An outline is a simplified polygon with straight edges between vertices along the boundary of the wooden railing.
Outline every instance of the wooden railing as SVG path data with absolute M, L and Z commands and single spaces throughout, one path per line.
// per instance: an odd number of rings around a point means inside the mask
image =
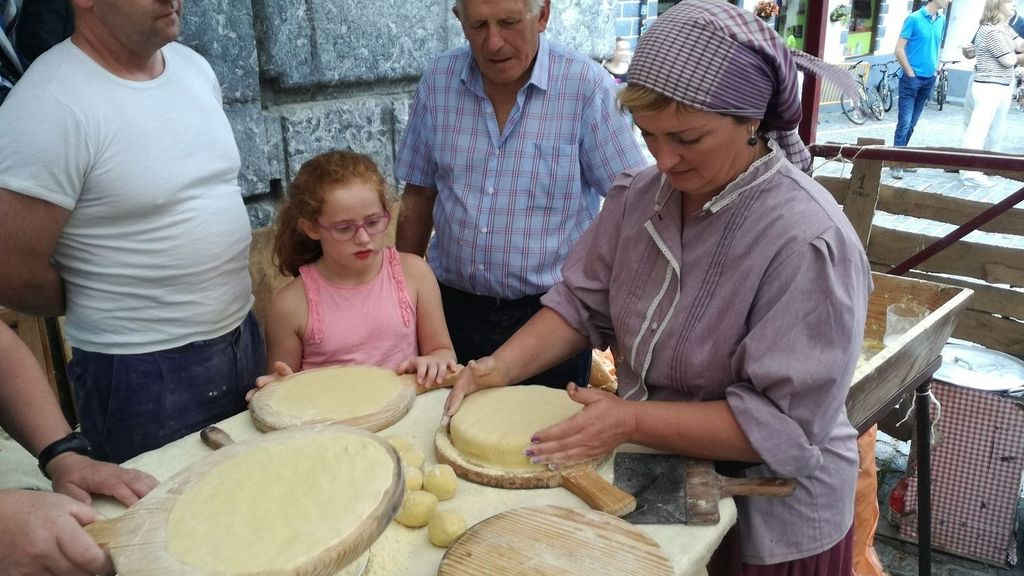
M 951 149 L 921 149 L 874 146 L 812 145 L 812 155 L 829 158 L 842 157 L 854 163 L 850 178 L 823 176 L 816 177 L 841 203 L 856 202 L 860 207 L 844 206 L 851 220 L 872 218 L 875 210 L 948 224 L 959 228 L 942 239 L 878 225 L 871 226 L 867 251 L 874 270 L 888 272 L 927 248 L 936 253 L 914 266 L 905 276 L 969 288 L 976 294 L 962 315 L 952 336 L 1020 357 L 1024 354 L 1024 248 L 984 244 L 963 239 L 972 229 L 1024 238 L 1024 207 L 1013 207 L 1024 199 L 1024 187 L 999 204 L 967 200 L 880 183 L 881 167 L 890 165 L 981 170 L 1024 182 L 1024 157 Z

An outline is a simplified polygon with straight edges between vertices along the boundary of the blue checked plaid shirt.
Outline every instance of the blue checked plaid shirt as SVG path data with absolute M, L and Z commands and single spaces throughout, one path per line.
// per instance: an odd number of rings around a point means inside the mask
M 618 111 L 613 78 L 596 63 L 542 36 L 530 79 L 519 92 L 503 133 L 499 133 L 494 110 L 484 91 L 482 76 L 467 45 L 448 51 L 434 60 L 420 81 L 395 166 L 398 180 L 438 190 L 432 213 L 436 230 L 428 251 L 429 262 L 441 283 L 471 293 L 511 299 L 544 293 L 561 279 L 561 267 L 568 252 L 598 213 L 600 201 L 619 172 L 648 164 L 632 134 L 631 120 Z

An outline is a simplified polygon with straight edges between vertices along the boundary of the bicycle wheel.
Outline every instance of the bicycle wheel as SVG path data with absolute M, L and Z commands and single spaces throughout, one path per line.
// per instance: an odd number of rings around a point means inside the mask
M 859 101 L 856 102 L 844 94 L 840 102 L 843 113 L 853 124 L 861 125 L 865 123 L 866 119 L 862 111 L 863 104 L 866 100 L 866 94 L 862 85 L 858 89 L 858 97 Z
M 882 120 L 884 117 L 885 111 L 879 94 L 874 87 L 867 87 L 866 90 L 867 97 L 865 102 L 869 112 L 876 120 Z
M 936 86 L 936 101 L 939 112 L 941 111 L 946 101 L 947 91 L 947 82 L 946 78 L 943 74 L 938 80 Z
M 893 103 L 891 88 L 886 78 L 882 78 L 878 83 L 877 89 L 884 111 L 887 112 L 891 111 Z

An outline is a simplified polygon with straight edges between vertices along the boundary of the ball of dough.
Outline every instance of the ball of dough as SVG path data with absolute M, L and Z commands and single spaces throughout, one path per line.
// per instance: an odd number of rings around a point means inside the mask
M 422 452 L 421 452 L 415 448 L 410 448 L 408 451 L 399 451 L 399 456 L 404 466 L 419 468 L 423 465 L 425 458 Z
M 423 483 L 423 474 L 420 469 L 409 466 L 404 466 L 405 486 L 406 491 L 417 490 L 421 490 Z
M 408 527 L 416 528 L 426 526 L 436 509 L 438 501 L 434 495 L 428 492 L 421 490 L 413 490 L 405 493 L 400 509 L 395 519 L 400 523 Z
M 433 545 L 440 547 L 447 547 L 466 530 L 465 520 L 458 513 L 451 511 L 438 511 L 432 517 L 429 522 L 428 529 L 428 538 Z
M 395 449 L 399 453 L 400 453 L 415 449 L 410 439 L 404 436 L 389 436 L 385 438 Z
M 456 475 L 452 467 L 446 464 L 441 464 L 430 467 L 422 477 L 423 489 L 435 495 L 440 500 L 448 500 L 454 495 L 457 485 Z

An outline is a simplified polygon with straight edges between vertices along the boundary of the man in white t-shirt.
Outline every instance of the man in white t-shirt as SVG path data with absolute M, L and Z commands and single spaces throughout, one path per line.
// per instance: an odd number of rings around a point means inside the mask
M 241 159 L 222 105 L 219 84 L 207 61 L 176 41 L 180 28 L 181 0 L 94 0 L 75 3 L 75 34 L 38 58 L 17 84 L 0 110 L 0 271 L 0 305 L 40 315 L 66 314 L 66 336 L 74 351 L 67 371 L 73 387 L 82 431 L 97 457 L 120 462 L 245 409 L 244 394 L 265 367 L 263 338 L 250 311 L 253 299 L 248 271 L 249 223 L 237 181 Z

